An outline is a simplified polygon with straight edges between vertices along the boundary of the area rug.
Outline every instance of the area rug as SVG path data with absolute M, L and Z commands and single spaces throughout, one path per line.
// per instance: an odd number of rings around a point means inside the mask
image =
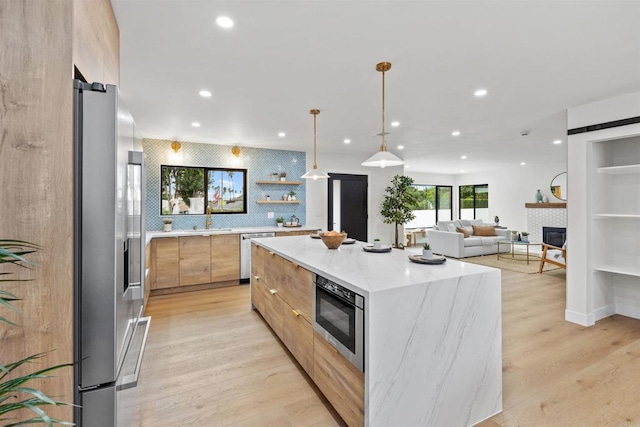
M 537 255 L 529 254 L 529 265 L 527 263 L 525 254 L 515 254 L 515 258 L 511 259 L 510 255 L 505 254 L 505 258 L 501 255 L 500 260 L 497 259 L 497 254 L 487 255 L 460 259 L 460 261 L 468 262 L 506 270 L 530 274 L 538 274 L 540 258 Z M 545 264 L 544 267 L 543 272 L 558 270 L 561 268 L 551 264 Z

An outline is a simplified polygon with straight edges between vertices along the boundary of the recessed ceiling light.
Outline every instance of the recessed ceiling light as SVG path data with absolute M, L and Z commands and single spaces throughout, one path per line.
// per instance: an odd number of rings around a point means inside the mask
M 467 159 L 467 156 L 466 155 L 462 155 L 461 158 L 462 159 Z
M 344 142 L 346 144 L 352 143 L 351 142 L 351 140 L 349 139 L 344 139 L 343 143 Z
M 229 17 L 223 16 L 221 16 L 216 18 L 216 22 L 220 27 L 225 28 L 229 28 L 233 27 L 234 23 Z
M 525 162 L 521 162 L 520 165 L 523 166 L 527 164 Z
M 200 127 L 200 123 L 198 122 L 193 122 L 190 124 L 194 127 Z
M 404 146 L 403 145 L 399 145 L 398 144 L 397 149 L 402 150 L 404 149 Z
M 460 136 L 461 132 L 459 131 L 454 131 L 450 134 L 453 136 Z
M 477 97 L 482 97 L 486 95 L 487 95 L 488 91 L 485 89 L 479 89 L 475 91 L 474 94 Z
M 285 137 L 286 135 L 286 133 L 284 132 L 279 132 L 278 135 L 280 137 Z
M 463 173 L 464 173 L 464 169 L 461 169 L 460 172 Z
M 391 121 L 391 126 L 394 127 L 398 127 L 400 124 L 401 123 L 397 121 L 393 121 L 392 123 Z
M 410 168 L 410 165 L 405 164 L 405 168 Z
M 212 95 L 212 93 L 210 91 L 206 90 L 201 90 L 199 93 L 200 96 L 206 98 L 211 97 Z
M 554 139 L 553 144 L 556 144 L 557 145 L 562 143 L 562 140 L 555 140 Z

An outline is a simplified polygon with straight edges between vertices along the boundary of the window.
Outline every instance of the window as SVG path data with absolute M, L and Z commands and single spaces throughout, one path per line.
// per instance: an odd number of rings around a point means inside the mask
M 421 228 L 430 227 L 439 221 L 452 219 L 452 186 L 412 185 L 413 191 L 417 201 L 415 205 L 411 207 L 416 218 L 405 225 L 406 228 Z
M 489 195 L 488 188 L 488 184 L 484 184 L 480 185 L 475 185 L 459 186 L 459 214 L 460 219 L 481 219 L 486 222 L 489 222 L 488 205 L 488 199 Z
M 231 169 L 173 166 L 161 165 L 161 215 L 186 214 L 206 214 L 206 206 L 210 206 L 212 214 L 229 213 L 246 213 L 246 169 Z

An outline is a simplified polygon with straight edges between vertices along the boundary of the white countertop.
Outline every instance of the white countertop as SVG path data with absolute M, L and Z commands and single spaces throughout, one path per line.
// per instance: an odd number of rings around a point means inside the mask
M 418 254 L 419 250 L 393 250 L 388 253 L 374 253 L 366 252 L 361 248 L 368 243 L 358 241 L 354 244 L 341 246 L 334 250 L 328 249 L 320 239 L 313 239 L 308 236 L 289 236 L 291 237 L 264 238 L 256 240 L 257 244 L 310 270 L 365 296 L 373 292 L 424 284 L 441 280 L 463 277 L 497 270 L 492 268 L 449 259 L 443 265 L 429 265 L 412 263 L 407 256 Z
M 273 226 L 251 227 L 225 228 L 212 228 L 208 230 L 204 229 L 190 230 L 192 229 L 180 230 L 173 230 L 169 232 L 157 231 L 146 231 L 146 242 L 147 244 L 154 238 L 180 237 L 189 236 L 199 236 L 229 234 L 261 233 L 264 232 L 285 232 L 317 230 L 319 229 L 316 227 L 303 226 L 297 227 L 283 227 Z

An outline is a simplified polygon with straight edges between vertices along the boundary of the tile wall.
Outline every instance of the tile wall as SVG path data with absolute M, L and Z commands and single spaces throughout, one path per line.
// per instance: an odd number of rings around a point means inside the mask
M 274 212 L 275 217 L 283 216 L 286 220 L 294 214 L 299 218 L 301 224 L 306 224 L 306 213 L 305 202 L 306 194 L 304 180 L 299 178 L 305 173 L 306 153 L 297 151 L 262 149 L 258 148 L 240 147 L 241 152 L 239 158 L 232 155 L 230 146 L 185 142 L 180 142 L 181 146 L 179 153 L 175 153 L 171 148 L 171 140 L 143 139 L 142 145 L 145 156 L 146 190 L 146 230 L 161 230 L 163 226 L 160 214 L 160 165 L 220 167 L 247 169 L 247 214 L 212 214 L 212 228 L 275 226 L 275 220 L 268 218 L 267 212 Z M 205 215 L 173 215 L 173 230 L 197 228 L 205 228 Z M 286 171 L 288 181 L 303 181 L 302 185 L 273 185 L 257 184 L 256 181 L 270 181 L 270 173 Z M 272 200 L 282 199 L 282 195 L 292 190 L 296 192 L 296 198 L 303 202 L 299 204 L 257 204 L 255 200 L 264 200 L 268 194 Z

